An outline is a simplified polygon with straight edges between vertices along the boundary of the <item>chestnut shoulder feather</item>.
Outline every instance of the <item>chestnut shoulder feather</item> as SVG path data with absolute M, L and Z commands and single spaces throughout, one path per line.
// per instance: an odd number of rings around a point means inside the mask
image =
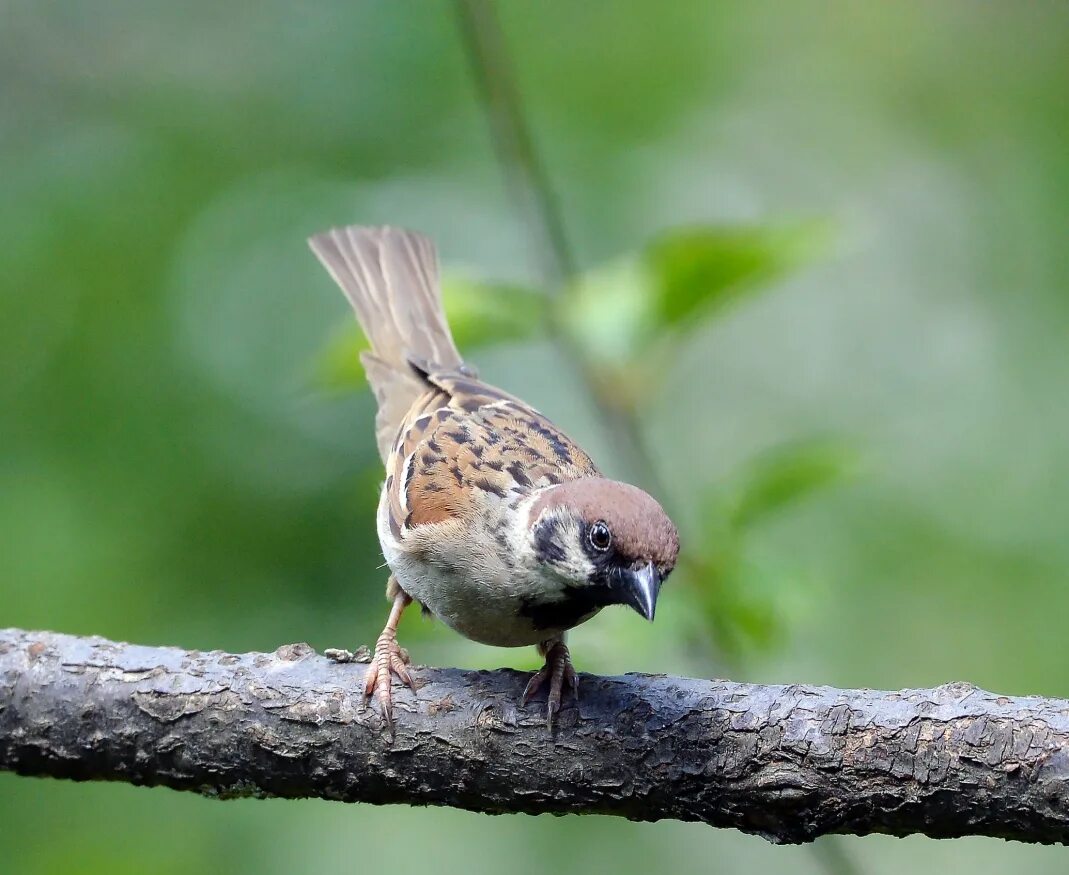
M 533 490 L 579 478 L 597 476 L 597 469 L 587 454 L 539 412 L 505 392 L 458 371 L 427 374 L 427 390 L 413 406 L 398 432 L 386 484 L 391 533 L 401 540 L 406 530 L 451 520 L 467 521 L 481 499 L 492 496 L 504 501 L 530 494 Z

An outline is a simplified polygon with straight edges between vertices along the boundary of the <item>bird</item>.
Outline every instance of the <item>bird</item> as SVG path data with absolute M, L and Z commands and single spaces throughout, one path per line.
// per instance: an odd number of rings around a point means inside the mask
M 416 691 L 405 650 L 398 644 L 397 627 L 403 613 L 413 602 L 461 635 L 487 645 L 506 647 L 536 646 L 545 663 L 529 680 L 520 698 L 521 708 L 546 687 L 546 723 L 552 728 L 566 688 L 578 699 L 578 682 L 565 634 L 609 605 L 625 605 L 652 622 L 662 583 L 677 563 L 679 532 L 659 502 L 639 487 L 604 477 L 587 453 L 539 411 L 513 395 L 482 381 L 455 346 L 443 308 L 436 248 L 428 236 L 398 227 L 351 225 L 310 236 L 309 246 L 346 296 L 369 343 L 360 360 L 377 403 L 374 434 L 385 472 L 376 515 L 377 536 L 389 571 L 386 589 L 390 610 L 364 678 L 363 702 L 375 694 L 384 723 L 393 733 L 393 677 Z

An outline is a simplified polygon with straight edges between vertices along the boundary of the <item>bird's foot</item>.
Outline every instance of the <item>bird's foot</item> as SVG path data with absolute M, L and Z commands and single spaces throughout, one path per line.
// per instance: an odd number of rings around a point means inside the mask
M 393 730 L 392 676 L 396 675 L 401 681 L 415 691 L 415 686 L 408 668 L 409 659 L 407 651 L 400 647 L 392 630 L 385 630 L 378 638 L 374 653 L 366 671 L 363 695 L 365 705 L 373 693 L 379 703 L 384 721 L 390 730 Z
M 562 640 L 555 640 L 539 646 L 545 656 L 545 665 L 530 678 L 521 698 L 521 705 L 525 706 L 531 697 L 549 681 L 549 687 L 547 695 L 546 718 L 547 727 L 552 728 L 556 715 L 560 708 L 563 689 L 566 685 L 571 688 L 574 698 L 578 702 L 578 676 L 572 664 L 568 647 Z
M 375 648 L 365 674 L 363 697 L 365 705 L 373 692 L 379 703 L 384 722 L 392 734 L 393 728 L 392 677 L 395 675 L 414 692 L 416 688 L 408 668 L 409 658 L 407 651 L 398 644 L 396 636 L 396 627 L 404 608 L 411 601 L 401 592 L 395 599 L 389 620 L 376 642 Z

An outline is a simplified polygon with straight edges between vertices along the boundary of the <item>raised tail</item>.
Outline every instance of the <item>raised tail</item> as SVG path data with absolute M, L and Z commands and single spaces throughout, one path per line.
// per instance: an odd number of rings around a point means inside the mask
M 462 360 L 452 338 L 441 303 L 436 252 L 432 240 L 420 234 L 395 227 L 352 226 L 333 229 L 311 237 L 308 244 L 348 298 L 372 349 L 361 354 L 361 360 L 377 401 L 376 434 L 379 451 L 384 460 L 390 452 L 399 425 L 419 395 L 428 388 L 416 371 L 449 371 L 461 368 Z

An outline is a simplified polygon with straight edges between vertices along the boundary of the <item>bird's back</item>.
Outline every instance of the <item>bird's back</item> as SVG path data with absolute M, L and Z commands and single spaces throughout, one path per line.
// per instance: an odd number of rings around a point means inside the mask
M 538 411 L 504 391 L 469 376 L 455 373 L 427 374 L 428 391 L 416 401 L 399 430 L 385 486 L 391 534 L 400 540 L 421 526 L 465 518 L 489 496 L 506 503 L 516 503 L 535 490 L 582 477 L 599 476 L 595 464 L 580 447 Z

